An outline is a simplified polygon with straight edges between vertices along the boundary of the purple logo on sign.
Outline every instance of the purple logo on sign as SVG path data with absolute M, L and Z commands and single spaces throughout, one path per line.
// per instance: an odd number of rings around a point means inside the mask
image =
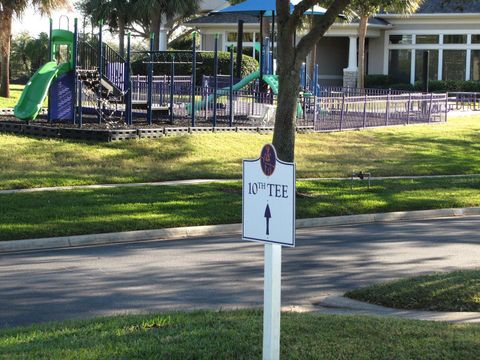
M 267 176 L 271 176 L 273 173 L 275 169 L 276 161 L 276 156 L 275 151 L 272 145 L 268 144 L 263 147 L 261 154 L 261 166 L 263 173 Z

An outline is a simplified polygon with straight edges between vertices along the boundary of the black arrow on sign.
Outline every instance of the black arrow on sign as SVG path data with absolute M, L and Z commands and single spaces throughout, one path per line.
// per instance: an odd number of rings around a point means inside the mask
M 264 216 L 266 219 L 266 235 L 269 235 L 269 222 L 271 217 L 271 213 L 268 203 L 265 210 Z

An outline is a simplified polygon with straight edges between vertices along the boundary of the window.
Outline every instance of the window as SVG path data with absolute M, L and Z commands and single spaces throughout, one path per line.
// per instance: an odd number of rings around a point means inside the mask
M 438 50 L 429 50 L 429 80 L 438 80 Z M 415 81 L 423 81 L 423 72 L 424 50 L 416 50 L 415 57 L 416 64 L 415 65 Z
M 439 42 L 439 35 L 417 35 L 416 38 L 416 44 L 438 44 Z
M 444 44 L 466 44 L 467 40 L 467 35 L 444 35 Z
M 246 42 L 253 42 L 254 40 L 254 33 L 250 32 L 244 32 L 243 35 L 243 41 Z M 230 42 L 236 42 L 237 40 L 237 32 L 230 32 L 228 33 L 227 34 L 227 41 Z
M 393 79 L 395 83 L 401 83 L 406 84 L 410 83 L 411 65 L 411 50 L 390 50 L 389 55 L 389 76 Z
M 460 81 L 465 80 L 466 72 L 466 51 L 462 50 L 444 50 L 443 55 L 443 80 L 453 80 Z
M 389 40 L 390 38 L 390 44 L 412 44 L 412 35 L 390 35 Z
M 479 34 L 475 34 L 471 36 L 471 40 L 472 44 L 480 44 L 480 36 Z
M 471 53 L 471 80 L 480 81 L 480 50 L 472 50 Z

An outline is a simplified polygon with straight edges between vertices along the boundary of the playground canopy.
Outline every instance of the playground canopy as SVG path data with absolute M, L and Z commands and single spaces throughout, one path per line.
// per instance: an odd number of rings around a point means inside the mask
M 261 13 L 266 16 L 270 16 L 276 12 L 276 0 L 247 0 L 243 2 L 235 5 L 229 6 L 215 12 L 221 13 L 225 13 L 240 12 L 260 14 Z M 324 15 L 327 10 L 321 6 L 315 5 L 304 13 L 310 15 Z M 293 12 L 294 6 L 298 4 L 302 0 L 290 0 L 290 11 Z

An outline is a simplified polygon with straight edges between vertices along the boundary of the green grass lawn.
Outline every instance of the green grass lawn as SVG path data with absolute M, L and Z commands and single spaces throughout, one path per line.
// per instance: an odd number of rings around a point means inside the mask
M 271 135 L 247 134 L 207 134 L 191 136 L 180 136 L 109 143 L 96 143 L 34 138 L 0 134 L 0 189 L 105 183 L 122 183 L 200 178 L 240 178 L 242 159 L 257 157 L 262 145 L 271 141 Z M 347 177 L 355 170 L 371 171 L 374 176 L 448 174 L 465 174 L 480 173 L 480 116 L 452 119 L 448 124 L 398 127 L 326 134 L 322 133 L 298 135 L 296 146 L 297 177 Z
M 237 223 L 241 223 L 241 182 L 180 186 L 97 189 L 27 193 L 0 195 L 0 240 L 7 240 L 151 229 L 185 226 Z M 372 188 L 368 190 L 365 183 L 356 182 L 352 192 L 349 181 L 302 181 L 298 183 L 297 217 L 301 218 L 397 211 L 476 206 L 480 206 L 480 177 L 472 178 L 373 181 Z
M 0 97 L 0 109 L 9 108 L 14 108 L 19 99 L 22 91 L 23 91 L 24 85 L 16 85 L 12 84 L 11 86 L 10 84 L 10 98 L 8 98 Z
M 262 359 L 262 312 L 257 310 L 240 310 L 236 311 L 174 313 L 131 316 L 120 316 L 100 319 L 68 322 L 0 330 L 0 357 L 7 359 L 180 359 Z M 283 313 L 281 323 L 281 359 L 319 359 L 480 359 L 480 325 L 455 324 L 354 316 L 329 316 L 310 313 Z
M 8 98 L 0 97 L 0 109 L 10 108 L 14 108 L 16 105 L 18 101 L 25 86 L 25 85 L 10 84 L 10 97 Z M 48 103 L 48 97 L 44 100 L 43 106 L 46 107 Z
M 448 273 L 441 273 L 410 278 L 402 279 L 355 290 L 346 294 L 346 296 L 355 299 L 389 307 L 404 309 L 414 309 L 444 311 L 469 311 L 480 312 L 480 270 L 465 270 Z

